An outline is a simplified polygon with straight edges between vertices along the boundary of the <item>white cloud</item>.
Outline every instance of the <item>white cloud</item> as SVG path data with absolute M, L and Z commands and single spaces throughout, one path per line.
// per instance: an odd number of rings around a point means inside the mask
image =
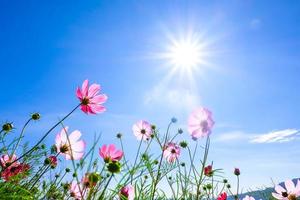
M 188 110 L 188 111 L 194 108 L 195 107 L 200 105 L 200 99 L 198 95 L 190 90 L 185 88 L 173 88 L 167 87 L 162 84 L 159 84 L 151 90 L 145 94 L 144 101 L 145 105 L 149 106 L 154 105 L 152 106 L 162 105 L 171 109 L 176 110 Z
M 251 143 L 278 143 L 289 142 L 294 140 L 300 138 L 300 130 L 294 129 L 283 129 L 285 130 L 274 131 L 266 133 L 261 134 L 247 133 L 243 131 L 233 131 L 220 134 L 219 134 L 215 141 L 226 142 L 240 140 L 245 140 L 250 142 Z
M 261 19 L 255 18 L 251 20 L 250 23 L 250 28 L 253 29 L 259 29 L 260 28 L 262 23 Z
M 300 134 L 300 131 L 296 129 L 286 129 L 284 130 L 274 131 L 256 136 L 249 141 L 252 143 L 277 143 L 288 142 L 296 139 L 299 138 Z
M 248 134 L 242 131 L 230 131 L 232 132 L 227 132 L 219 135 L 216 139 L 216 141 L 224 142 L 231 141 L 239 140 L 243 140 L 251 138 L 251 134 Z

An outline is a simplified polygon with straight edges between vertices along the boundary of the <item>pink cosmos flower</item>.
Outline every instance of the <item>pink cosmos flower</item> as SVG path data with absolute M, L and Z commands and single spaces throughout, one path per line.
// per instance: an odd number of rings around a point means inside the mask
M 198 138 L 202 138 L 207 136 L 211 134 L 211 130 L 214 124 L 214 122 L 212 118 L 212 114 L 208 109 L 201 107 L 203 108 L 199 108 L 193 111 L 188 120 L 188 130 L 194 140 L 197 140 Z
M 106 163 L 111 162 L 113 162 L 121 160 L 123 156 L 123 152 L 121 150 L 117 150 L 115 146 L 116 145 L 111 144 L 109 145 L 104 145 L 99 149 L 99 153 L 102 158 L 103 158 Z
M 6 165 L 9 165 L 12 161 L 14 166 L 15 165 L 19 164 L 19 162 L 15 162 L 14 161 L 17 159 L 17 156 L 14 154 L 11 156 L 7 154 L 6 155 L 2 155 L 0 159 L 0 163 L 2 167 L 6 167 Z
M 180 148 L 177 144 L 170 142 L 164 147 L 164 151 L 163 154 L 164 158 L 166 158 L 169 163 L 171 163 L 175 161 L 180 155 Z
M 255 198 L 251 196 L 246 195 L 243 199 L 244 200 L 255 200 Z
M 275 186 L 275 191 L 278 193 L 272 193 L 272 196 L 277 199 L 280 200 L 296 200 L 300 195 L 300 178 L 298 181 L 297 179 L 297 184 L 295 185 L 292 180 L 289 180 L 285 181 L 285 188 L 284 188 L 280 185 Z
M 56 139 L 55 140 L 56 144 L 57 152 L 59 152 L 65 156 L 66 160 L 74 159 L 75 160 L 81 159 L 83 156 L 84 155 L 85 143 L 83 140 L 79 140 L 81 136 L 81 135 L 80 131 L 77 130 L 73 131 L 67 138 L 68 127 L 64 127 L 61 131 L 61 132 L 56 135 Z M 69 137 L 69 141 L 68 139 Z
M 101 88 L 100 85 L 96 84 L 92 84 L 90 87 L 88 80 L 85 80 L 82 85 L 82 86 L 81 90 L 78 86 L 76 93 L 77 96 L 81 103 L 81 110 L 87 114 L 95 114 L 104 112 L 106 109 L 102 104 L 106 102 L 107 100 L 107 96 L 104 94 L 97 94 L 99 93 Z
M 76 181 L 72 181 L 70 188 L 70 196 L 77 200 L 81 200 L 82 198 L 80 191 L 80 189 Z
M 15 162 L 15 163 L 10 166 L 3 171 L 2 170 L 1 177 L 6 181 L 10 181 L 12 178 L 13 177 L 17 175 L 21 178 L 24 178 L 26 175 L 26 171 L 27 173 L 30 169 L 30 166 L 27 164 Z
M 138 140 L 147 140 L 151 138 L 152 133 L 152 129 L 150 123 L 146 122 L 148 121 L 141 120 L 139 121 L 133 125 L 132 129 L 134 134 Z
M 134 200 L 135 196 L 134 187 L 132 185 L 128 185 L 123 187 L 122 187 L 119 193 L 120 199 L 122 200 L 126 199 L 127 200 Z
M 227 200 L 227 194 L 228 193 L 224 192 L 222 193 L 218 196 L 217 200 Z

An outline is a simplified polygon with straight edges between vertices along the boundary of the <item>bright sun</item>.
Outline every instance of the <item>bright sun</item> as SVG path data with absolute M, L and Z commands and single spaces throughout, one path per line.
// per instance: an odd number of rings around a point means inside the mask
M 188 40 L 187 41 L 183 41 L 175 42 L 170 49 L 169 56 L 170 62 L 172 62 L 176 67 L 185 68 L 191 68 L 195 67 L 199 64 L 201 63 L 201 52 L 198 44 L 194 42 L 194 43 Z
M 170 64 L 176 68 L 183 70 L 187 70 L 191 71 L 193 69 L 197 67 L 204 62 L 203 59 L 204 51 L 199 40 L 195 38 L 193 38 L 189 37 L 184 39 L 178 40 L 172 40 L 172 44 L 168 47 L 168 51 L 166 52 L 166 56 L 170 63 Z

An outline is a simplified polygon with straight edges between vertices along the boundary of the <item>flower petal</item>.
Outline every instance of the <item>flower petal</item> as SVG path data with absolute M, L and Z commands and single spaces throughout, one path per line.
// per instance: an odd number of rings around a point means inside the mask
M 102 104 L 106 102 L 108 98 L 105 94 L 99 94 L 101 95 L 94 96 L 94 97 L 90 99 L 90 102 L 94 104 Z
M 276 185 L 275 188 L 274 188 L 277 193 L 281 194 L 282 192 L 286 192 L 286 190 L 280 185 Z
M 285 186 L 287 190 L 288 194 L 293 193 L 295 190 L 295 186 L 292 180 L 286 180 L 285 182 Z
M 88 86 L 89 82 L 87 78 L 83 83 L 82 86 L 82 92 L 81 90 L 83 97 L 84 95 L 84 97 L 88 95 Z
M 69 136 L 69 139 L 71 144 L 77 142 L 77 141 L 81 136 L 81 132 L 77 130 L 73 131 Z
M 96 84 L 93 84 L 89 87 L 88 92 L 88 97 L 92 98 L 93 97 L 100 91 L 100 85 Z

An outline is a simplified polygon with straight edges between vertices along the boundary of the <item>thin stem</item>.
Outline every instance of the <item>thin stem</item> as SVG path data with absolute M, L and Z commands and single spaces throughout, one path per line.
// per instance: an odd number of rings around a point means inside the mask
M 208 154 L 209 147 L 210 141 L 209 136 L 207 136 L 206 144 L 205 146 L 205 150 L 203 158 L 201 171 L 200 176 L 199 182 L 197 186 L 196 200 L 198 200 L 200 193 L 200 186 L 202 182 L 203 173 L 204 169 Z
M 51 132 L 53 130 L 60 124 L 75 111 L 81 104 L 78 105 L 69 113 L 58 122 L 51 128 L 45 133 L 45 134 L 33 147 L 18 158 L 12 162 L 10 163 L 12 164 L 18 161 L 24 157 L 29 154 L 39 145 L 40 145 L 40 144 Z M 7 167 L 3 169 L 4 171 Z
M 237 176 L 237 190 L 236 197 L 238 200 L 239 188 L 239 176 Z
M 14 154 L 22 138 L 26 127 L 32 119 L 31 117 L 24 125 L 21 132 L 16 144 L 14 147 L 14 148 L 10 156 L 11 159 Z
M 98 200 L 102 200 L 105 192 L 113 176 L 113 175 L 112 173 L 104 188 Z
M 72 146 L 70 141 L 69 138 L 69 137 L 65 128 L 63 124 L 62 125 L 62 121 L 61 123 L 65 132 L 65 136 L 66 135 L 70 150 L 71 154 L 71 159 L 74 170 L 75 175 L 78 187 L 79 190 L 82 198 L 83 198 L 83 194 L 82 190 L 80 186 L 80 182 L 77 175 L 77 169 L 75 165 L 75 160 L 74 162 L 72 147 L 70 146 Z
M 140 141 L 137 153 L 135 158 L 135 162 L 134 163 L 133 168 L 130 173 L 131 175 L 131 185 L 132 183 L 133 175 L 135 168 L 135 166 L 137 161 L 137 157 L 138 158 L 141 146 L 141 143 L 142 145 L 144 135 L 143 135 Z
M 156 187 L 158 183 L 158 181 L 160 174 L 160 169 L 162 162 L 163 158 L 164 148 L 166 144 L 167 140 L 170 127 L 172 123 L 173 122 L 170 122 L 167 129 L 167 133 L 166 131 L 164 142 L 162 146 L 162 151 L 160 161 L 158 167 L 157 175 L 155 181 L 154 179 L 153 189 L 151 197 L 151 200 L 154 200 L 155 190 Z

